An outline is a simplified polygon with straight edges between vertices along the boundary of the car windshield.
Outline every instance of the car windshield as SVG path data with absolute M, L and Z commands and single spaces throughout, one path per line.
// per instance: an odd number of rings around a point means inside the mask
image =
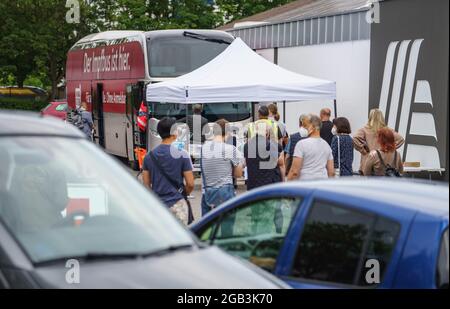
M 60 104 L 56 106 L 55 110 L 58 111 L 67 111 L 68 107 L 69 106 L 65 103 L 61 104 Z
M 236 103 L 223 103 L 203 104 L 203 109 L 202 116 L 206 118 L 211 123 L 223 118 L 230 122 L 236 122 L 245 120 L 251 117 L 252 108 L 251 103 L 245 102 L 240 102 Z M 192 105 L 169 103 L 150 103 L 151 116 L 158 119 L 165 117 L 173 117 L 179 120 L 193 114 Z
M 182 227 L 162 204 L 122 167 L 91 143 L 81 139 L 30 137 L 1 137 L 0 142 L 0 220 L 13 235 L 34 263 L 40 263 L 67 258 L 98 254 L 108 255 L 145 254 L 180 246 L 193 245 L 194 241 L 189 232 Z

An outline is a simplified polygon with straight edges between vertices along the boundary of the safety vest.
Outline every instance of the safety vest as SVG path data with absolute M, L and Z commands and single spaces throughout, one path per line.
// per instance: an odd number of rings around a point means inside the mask
M 137 119 L 137 123 L 140 130 L 140 131 L 145 132 L 146 132 L 147 126 L 147 119 L 148 111 L 147 106 L 144 101 L 141 105 L 140 107 Z
M 261 119 L 249 124 L 248 127 L 248 139 L 252 138 L 256 135 L 257 131 L 259 134 L 263 134 L 268 126 L 272 131 L 271 136 L 276 142 L 278 139 L 278 126 L 277 122 L 274 121 L 269 119 Z

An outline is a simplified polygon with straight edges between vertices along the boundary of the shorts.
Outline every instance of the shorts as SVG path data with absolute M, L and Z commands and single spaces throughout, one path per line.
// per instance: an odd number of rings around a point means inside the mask
M 182 199 L 177 202 L 169 208 L 171 212 L 180 222 L 186 226 L 188 226 L 189 216 L 189 208 L 187 203 L 186 200 Z

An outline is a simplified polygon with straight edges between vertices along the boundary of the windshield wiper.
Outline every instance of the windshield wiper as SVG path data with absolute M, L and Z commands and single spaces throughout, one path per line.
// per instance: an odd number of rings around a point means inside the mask
M 184 245 L 171 246 L 158 250 L 153 251 L 142 255 L 141 257 L 145 258 L 155 256 L 159 256 L 175 252 L 176 251 L 184 250 L 193 248 L 195 246 L 192 244 L 182 244 Z
M 142 255 L 135 253 L 120 253 L 116 254 L 106 253 L 88 253 L 88 254 L 76 256 L 68 257 L 60 257 L 52 259 L 41 261 L 34 263 L 35 266 L 44 266 L 48 265 L 55 264 L 65 263 L 70 260 L 86 261 L 109 260 L 137 259 Z
M 161 256 L 167 254 L 172 253 L 179 250 L 185 250 L 194 247 L 194 244 L 182 244 L 184 245 L 171 246 L 156 250 L 145 253 L 107 253 L 93 252 L 82 255 L 69 257 L 60 257 L 53 259 L 37 262 L 33 264 L 36 266 L 44 266 L 54 264 L 66 263 L 67 261 L 72 260 L 84 261 L 89 262 L 103 260 L 115 260 L 138 259 L 143 259 L 154 256 Z
M 230 45 L 231 43 L 222 39 L 210 38 L 207 37 L 200 34 L 195 33 L 186 31 L 182 34 L 186 37 L 187 37 L 200 40 L 217 43 L 221 44 L 225 44 Z

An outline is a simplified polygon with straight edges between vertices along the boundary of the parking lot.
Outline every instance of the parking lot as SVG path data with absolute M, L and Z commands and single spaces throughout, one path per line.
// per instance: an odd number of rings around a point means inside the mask
M 199 175 L 196 175 L 195 182 L 195 188 L 193 193 L 191 194 L 190 199 L 191 204 L 193 209 L 195 221 L 198 221 L 201 217 L 201 200 L 202 196 L 201 187 L 201 181 L 202 181 Z M 246 192 L 246 186 L 244 180 L 239 180 L 238 183 L 237 195 L 240 195 Z M 127 169 L 130 173 L 136 177 L 137 177 L 139 173 L 138 172 L 131 169 L 132 168 L 127 168 Z M 141 183 L 142 183 L 142 177 L 140 174 L 138 178 Z

